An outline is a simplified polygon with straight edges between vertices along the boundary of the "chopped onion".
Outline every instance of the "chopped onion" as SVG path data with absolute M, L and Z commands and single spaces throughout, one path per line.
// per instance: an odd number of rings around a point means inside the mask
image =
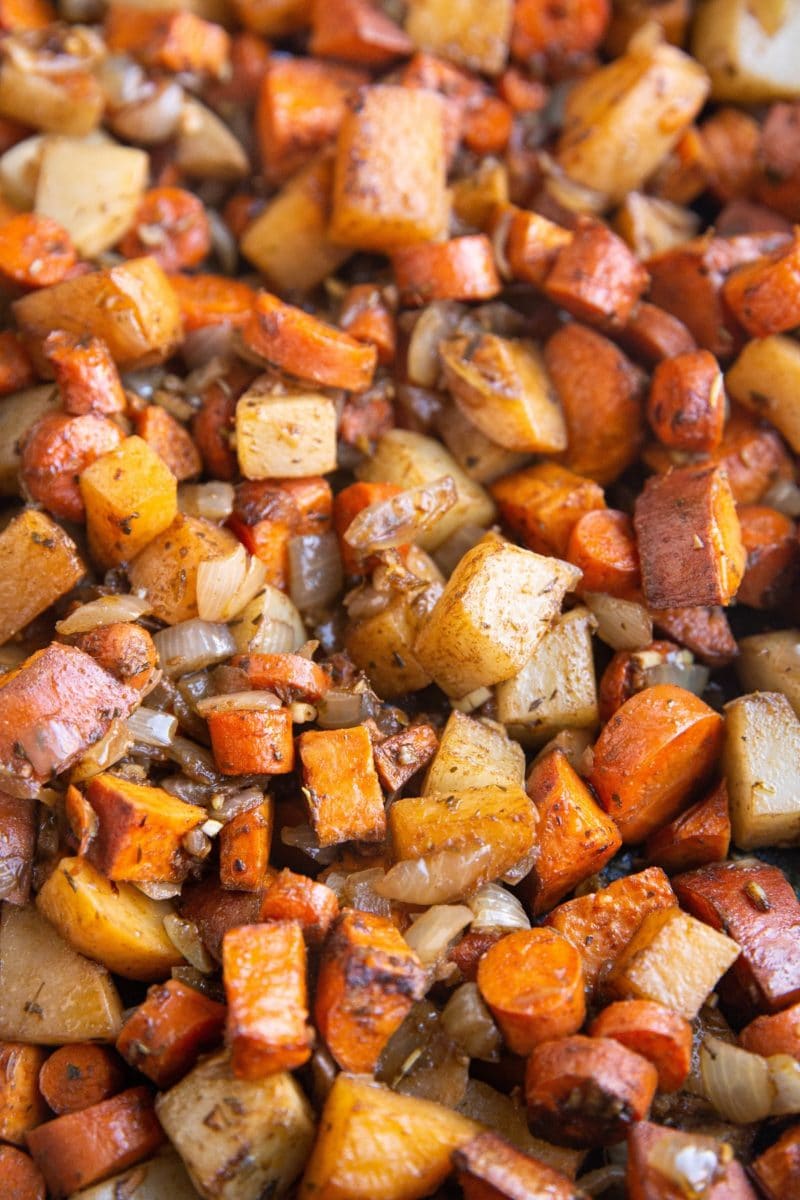
M 701 697 L 708 684 L 710 673 L 709 669 L 693 662 L 688 664 L 667 661 L 647 668 L 643 672 L 647 687 L 659 684 L 673 684 L 693 693 Z
M 321 847 L 317 837 L 309 824 L 302 824 L 294 827 L 284 826 L 281 831 L 281 842 L 285 845 L 293 847 L 300 850 L 321 865 L 330 865 L 338 856 L 338 846 Z
M 419 1057 L 439 1023 L 439 1013 L 433 1004 L 426 998 L 414 1003 L 403 1021 L 388 1040 L 381 1053 L 375 1072 L 376 1079 L 395 1087 Z
M 260 789 L 253 787 L 226 794 L 217 793 L 210 800 L 209 808 L 224 824 L 240 814 L 251 810 L 263 802 L 265 793 Z
M 656 1141 L 647 1156 L 648 1166 L 655 1169 L 668 1183 L 676 1186 L 682 1195 L 693 1196 L 705 1196 L 712 1183 L 717 1179 L 721 1168 L 732 1159 L 732 1152 L 729 1146 L 712 1137 L 672 1130 L 669 1136 Z
M 792 518 L 800 517 L 800 487 L 790 479 L 782 478 L 776 481 L 765 494 L 760 503 L 773 508 L 785 515 Z
M 212 847 L 210 837 L 199 827 L 195 827 L 186 833 L 181 840 L 181 846 L 186 853 L 195 859 L 204 860 L 211 851 Z
M 498 1060 L 501 1043 L 501 1036 L 481 996 L 476 982 L 468 982 L 456 989 L 443 1010 L 441 1018 L 443 1026 L 449 1035 L 464 1051 L 469 1057 L 493 1062 Z
M 769 1067 L 765 1059 L 714 1037 L 706 1037 L 700 1049 L 700 1070 L 706 1097 L 722 1117 L 736 1124 L 749 1124 L 762 1120 L 771 1113 L 773 1093 Z
M 455 505 L 458 497 L 454 480 L 449 474 L 428 483 L 407 489 L 390 498 L 375 502 L 359 512 L 345 530 L 344 539 L 350 547 L 363 556 L 383 550 L 398 547 L 414 541 L 419 534 L 428 529 Z
M 291 538 L 288 545 L 291 600 L 300 612 L 306 612 L 331 606 L 343 588 L 343 572 L 338 540 L 335 533 L 329 532 L 319 535 L 304 535 Z
M 317 716 L 317 710 L 313 705 L 302 702 L 291 702 L 290 707 L 291 719 L 293 724 L 305 724 L 315 720 Z
M 492 693 L 488 687 L 481 686 L 464 696 L 456 700 L 451 700 L 451 707 L 467 715 L 475 711 L 492 698 Z
M 581 1192 L 589 1196 L 598 1196 L 612 1187 L 620 1188 L 625 1184 L 626 1170 L 624 1166 L 617 1164 L 606 1164 L 581 1176 L 577 1182 L 577 1186 Z
M 250 602 L 231 626 L 236 642 L 237 649 L 242 653 L 252 652 L 264 654 L 294 652 L 307 641 L 306 630 L 298 610 L 286 594 L 269 584 L 264 584 L 262 593 Z
M 459 899 L 470 893 L 480 881 L 491 858 L 491 847 L 483 844 L 468 850 L 444 850 L 419 859 L 400 861 L 389 870 L 383 880 L 376 884 L 376 890 L 385 897 L 415 905 L 427 905 L 442 904 Z
M 430 1101 L 449 1108 L 456 1108 L 464 1097 L 468 1083 L 469 1060 L 458 1045 L 447 1035 L 439 1021 L 433 1027 L 426 1042 L 419 1051 L 411 1054 L 403 1065 L 400 1078 L 395 1082 L 394 1090 L 400 1094 Z
M 474 547 L 486 533 L 486 529 L 474 524 L 466 523 L 461 525 L 440 544 L 433 553 L 432 557 L 445 576 L 449 577 L 466 552 Z
M 597 620 L 597 633 L 600 638 L 615 650 L 637 650 L 649 644 L 653 638 L 653 625 L 651 616 L 644 607 L 634 602 L 621 599 L 602 593 L 584 593 L 583 599 Z
M 181 347 L 181 354 L 191 372 L 214 363 L 223 363 L 230 358 L 236 347 L 236 329 L 230 321 L 224 320 L 217 323 L 190 331 L 185 337 Z
M 483 885 L 467 902 L 473 914 L 472 930 L 476 932 L 498 929 L 530 929 L 530 922 L 520 901 L 510 892 L 499 884 L 491 882 Z
M 123 758 L 131 748 L 133 740 L 125 721 L 114 719 L 111 723 L 105 735 L 90 747 L 86 751 L 73 766 L 70 777 L 72 782 L 83 782 L 103 772 Z
M 133 594 L 115 594 L 98 598 L 79 607 L 55 625 L 56 632 L 62 636 L 68 636 L 89 631 L 98 627 L 116 623 L 133 622 L 153 611 L 149 601 Z
M 196 619 L 191 619 L 162 630 L 153 637 L 159 653 L 160 663 L 167 675 L 175 677 L 220 662 L 232 656 L 237 648 L 234 637 L 227 625 Z
M 128 730 L 135 742 L 145 745 L 161 747 L 168 747 L 176 734 L 178 725 L 177 719 L 168 713 L 152 709 L 141 705 L 127 719 Z
M 194 922 L 181 917 L 174 912 L 164 917 L 163 923 L 166 934 L 174 946 L 194 968 L 204 974 L 210 974 L 215 970 L 216 965 L 207 950 L 200 935 L 198 927 Z
M 239 256 L 237 242 L 230 228 L 216 209 L 209 206 L 207 212 L 211 235 L 212 249 L 224 274 L 233 275 L 236 271 L 239 260 Z M 231 342 L 233 332 L 231 326 Z
M 426 307 L 415 322 L 409 341 L 407 356 L 407 373 L 411 383 L 426 388 L 434 388 L 438 381 L 440 369 L 439 343 L 454 332 L 465 311 L 464 306 L 451 301 L 435 301 Z
M 384 873 L 381 868 L 371 868 L 363 871 L 354 872 L 347 876 L 342 886 L 340 898 L 342 904 L 358 910 L 388 917 L 391 913 L 391 903 L 376 892 L 374 884 L 383 878 Z
M 181 891 L 181 887 L 180 883 L 153 881 L 155 882 L 135 882 L 133 885 L 146 896 L 151 900 L 162 901 L 173 899 L 179 895 Z
M 251 690 L 246 691 L 207 696 L 198 701 L 195 706 L 199 715 L 205 719 L 212 713 L 235 711 L 264 711 L 282 706 L 281 701 L 273 692 Z
M 360 724 L 363 719 L 365 698 L 363 693 L 331 689 L 319 701 L 317 707 L 317 721 L 320 728 L 326 730 L 349 728 Z
M 234 489 L 232 484 L 221 481 L 212 481 L 201 484 L 182 484 L 178 489 L 178 504 L 180 511 L 190 516 L 199 517 L 216 522 L 223 522 L 232 514 L 234 502 Z
M 225 621 L 233 619 L 257 594 L 266 580 L 267 566 L 258 558 L 248 555 L 243 545 L 239 544 L 231 554 L 223 558 L 200 562 L 197 574 L 197 603 L 200 619 L 207 621 Z
M 424 966 L 433 967 L 443 958 L 452 941 L 472 920 L 472 910 L 464 905 L 435 905 L 415 919 L 404 935 L 406 942 L 416 953 Z
M 118 136 L 135 144 L 148 146 L 162 143 L 168 140 L 175 134 L 180 120 L 184 102 L 183 88 L 174 80 L 147 81 L 138 98 L 110 109 L 108 115 L 108 124 Z
M 213 758 L 208 751 L 183 737 L 175 737 L 166 749 L 167 756 L 178 765 L 187 776 L 195 782 L 214 785 L 220 781 Z
M 788 1054 L 771 1055 L 767 1060 L 771 1081 L 774 1091 L 771 1112 L 773 1116 L 800 1114 L 800 1062 Z

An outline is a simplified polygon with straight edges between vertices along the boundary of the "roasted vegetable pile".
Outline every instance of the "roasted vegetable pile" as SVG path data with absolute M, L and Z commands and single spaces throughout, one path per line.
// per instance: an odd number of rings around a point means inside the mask
M 800 770 L 800 487 L 800 0 L 33 0 L 0 0 L 0 1014 L 0 1200 L 789 1200 L 800 1195 Z

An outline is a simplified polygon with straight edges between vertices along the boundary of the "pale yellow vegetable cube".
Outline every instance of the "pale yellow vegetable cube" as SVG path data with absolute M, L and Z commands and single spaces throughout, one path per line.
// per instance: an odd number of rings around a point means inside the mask
M 383 697 L 389 698 L 419 690 L 432 682 L 431 676 L 418 660 L 414 652 L 414 639 L 442 588 L 435 584 L 416 596 L 400 594 L 393 598 L 387 606 L 377 613 L 365 616 L 349 624 L 345 633 L 345 647 L 353 662 L 368 675 L 378 693 Z
M 451 791 L 458 792 L 470 788 L 489 786 L 524 786 L 525 756 L 520 745 L 509 738 L 502 727 L 492 722 L 474 718 L 455 710 L 451 713 L 441 737 L 438 749 L 429 767 L 422 789 L 422 794 Z
M 506 63 L 514 9 L 513 0 L 410 0 L 406 24 L 407 32 L 417 46 L 475 71 L 490 75 L 500 74 Z
M 101 566 L 112 567 L 131 560 L 154 538 L 171 524 L 177 512 L 177 481 L 160 456 L 141 438 L 134 436 L 128 438 L 116 449 L 100 457 L 84 471 L 80 481 L 81 491 L 86 508 L 89 545 L 92 555 Z
M 62 528 L 44 512 L 28 509 L 12 520 L 0 534 L 0 644 L 4 643 L 73 587 L 84 576 L 85 568 L 75 544 Z
M 797 67 L 800 38 L 800 5 L 794 0 L 776 3 L 772 0 L 707 0 L 698 6 L 694 15 L 691 52 L 708 71 L 711 78 L 712 98 L 754 104 L 800 98 L 800 76 Z
M 201 562 L 223 558 L 235 551 L 239 543 L 231 532 L 203 519 L 178 514 L 170 525 L 144 548 L 131 565 L 128 572 L 131 585 L 135 591 L 144 593 L 157 617 L 170 625 L 197 617 L 197 576 Z
M 736 361 L 728 370 L 725 380 L 727 390 L 732 398 L 775 426 L 796 453 L 800 453 L 800 344 L 793 338 L 782 335 L 773 335 L 765 338 L 748 341 Z
M 332 399 L 322 394 L 291 390 L 268 376 L 262 376 L 238 401 L 236 412 L 236 442 L 239 464 L 243 475 L 249 479 L 300 477 L 330 472 L 336 465 L 336 412 Z
M 175 166 L 193 178 L 234 181 L 244 178 L 251 172 L 248 157 L 243 147 L 225 123 L 210 109 L 196 100 L 186 98 L 183 105 L 175 145 Z
M 460 698 L 479 688 L 490 686 L 516 675 L 530 658 L 558 612 L 565 594 L 579 582 L 581 572 L 569 564 L 513 546 L 492 541 L 479 543 L 464 555 L 447 583 L 441 597 L 417 637 L 414 648 L 416 656 L 438 684 L 450 697 Z
M 739 848 L 747 850 L 777 844 L 794 844 L 800 841 L 800 790 L 797 777 L 797 765 L 800 761 L 800 723 L 785 695 L 773 692 L 759 692 L 739 697 L 727 705 L 723 768 L 729 794 L 733 841 Z
M 796 715 L 800 718 L 800 629 L 795 628 L 754 635 L 739 640 L 739 655 L 736 661 L 736 671 L 743 688 L 750 692 L 779 692 L 786 696 Z

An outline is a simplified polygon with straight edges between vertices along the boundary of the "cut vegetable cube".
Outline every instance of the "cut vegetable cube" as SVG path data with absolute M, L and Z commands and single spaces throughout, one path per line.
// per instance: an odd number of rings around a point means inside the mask
M 126 438 L 119 448 L 100 457 L 84 471 L 80 481 L 81 491 L 86 508 L 89 543 L 92 556 L 104 567 L 112 567 L 131 560 L 151 541 L 170 525 L 177 512 L 177 481 L 161 458 L 140 437 Z
M 329 472 L 336 466 L 336 415 L 333 402 L 322 394 L 304 391 L 300 388 L 288 389 L 264 375 L 239 400 L 236 410 L 236 431 L 237 453 L 242 474 L 249 479 L 264 479 L 274 477 L 295 478 Z

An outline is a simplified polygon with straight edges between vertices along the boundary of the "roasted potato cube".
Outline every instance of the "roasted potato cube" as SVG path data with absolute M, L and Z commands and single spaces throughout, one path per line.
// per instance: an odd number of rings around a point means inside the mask
M 197 1200 L 198 1194 L 193 1186 L 180 1157 L 171 1149 L 166 1149 L 156 1156 L 104 1181 L 75 1194 L 74 1200 L 118 1200 L 123 1196 L 128 1200 L 160 1200 L 163 1196 L 173 1200 Z
M 146 981 L 163 979 L 173 967 L 185 961 L 166 934 L 162 920 L 173 910 L 167 902 L 152 900 L 134 886 L 124 883 L 113 884 L 84 858 L 63 858 L 38 893 L 36 903 L 39 910 L 75 949 L 124 977 Z
M 739 656 L 735 664 L 740 683 L 749 691 L 768 692 L 779 692 L 785 696 L 800 719 L 800 629 L 787 629 L 747 637 L 739 641 Z
M 19 475 L 21 448 L 28 430 L 43 416 L 59 407 L 59 394 L 53 385 L 45 385 L 18 392 L 3 398 L 0 404 L 0 496 L 10 496 L 19 495 Z
M 226 557 L 236 550 L 238 542 L 232 533 L 203 518 L 186 516 L 179 513 L 168 527 L 154 537 L 136 557 L 128 571 L 132 589 L 144 592 L 157 617 L 170 625 L 198 617 L 197 596 L 197 575 L 201 563 Z
M 512 677 L 527 663 L 559 609 L 565 593 L 579 583 L 580 571 L 559 559 L 545 558 L 507 543 L 481 542 L 463 556 L 446 585 L 443 593 L 417 637 L 414 647 L 416 657 L 444 691 L 457 698 Z
M 183 103 L 175 145 L 175 166 L 190 177 L 225 181 L 233 181 L 245 178 L 250 173 L 250 164 L 245 150 L 224 121 L 205 105 L 196 100 L 186 97 Z
M 41 72 L 29 65 L 15 62 L 10 54 L 5 57 L 0 70 L 0 113 L 4 117 L 32 124 L 35 128 L 59 134 L 81 137 L 96 129 L 102 116 L 104 105 L 104 92 L 97 79 L 89 71 L 78 69 L 63 75 Z M 32 51 L 34 65 L 36 52 Z
M 298 739 L 297 744 L 302 766 L 303 789 L 308 801 L 311 823 L 321 845 L 325 846 L 351 840 L 380 841 L 385 837 L 386 825 L 383 795 L 375 769 L 370 736 L 364 725 L 352 728 L 305 732 Z
M 0 1038 L 49 1045 L 59 1045 L 90 1040 L 113 1042 L 119 1033 L 122 1019 L 122 1005 L 115 986 L 107 970 L 77 953 L 33 906 L 19 907 L 4 904 L 0 924 Z
M 711 77 L 711 94 L 714 99 L 738 101 L 747 104 L 800 97 L 800 83 L 796 70 L 796 48 L 800 30 L 800 10 L 794 5 L 749 4 L 744 0 L 710 0 L 697 8 L 690 51 L 706 69 Z
M 729 792 L 733 842 L 743 850 L 778 844 L 793 844 L 800 840 L 800 798 L 796 778 L 796 765 L 800 751 L 800 723 L 785 695 L 772 692 L 759 692 L 738 697 L 726 706 L 726 724 L 723 754 L 723 768 Z
M 161 458 L 139 436 L 128 437 L 117 449 L 95 460 L 83 473 L 80 480 L 81 492 L 86 508 L 89 545 L 92 555 L 102 567 L 112 567 L 131 560 L 151 541 L 170 525 L 177 512 L 177 481 Z
M 418 630 L 441 591 L 439 585 L 432 585 L 416 595 L 399 594 L 388 605 L 377 613 L 363 617 L 349 624 L 345 633 L 345 646 L 354 663 L 368 673 L 373 685 L 382 697 L 389 698 L 419 690 L 432 683 L 432 677 L 416 658 L 413 648 Z
M 181 317 L 177 297 L 161 267 L 152 258 L 144 257 L 119 264 L 101 271 L 80 275 L 24 296 L 14 304 L 14 313 L 20 329 L 32 339 L 43 339 L 57 328 L 81 336 L 96 336 L 105 340 L 117 365 L 129 369 L 160 363 L 171 353 L 181 336 Z
M 473 71 L 494 76 L 501 72 L 507 60 L 514 6 L 513 0 L 462 0 L 454 5 L 451 0 L 411 0 L 406 21 L 406 30 L 416 46 L 464 66 Z
M 733 399 L 774 425 L 796 453 L 800 452 L 800 346 L 795 339 L 781 334 L 749 340 L 726 375 L 726 386 Z
M 336 413 L 332 400 L 323 394 L 288 388 L 277 384 L 268 376 L 263 376 L 239 399 L 236 410 L 236 431 L 237 453 L 242 474 L 249 479 L 263 479 L 273 477 L 301 477 L 326 473 L 336 467 Z
M 193 1183 L 204 1200 L 257 1200 L 266 1195 L 278 1198 L 286 1194 L 308 1159 L 314 1137 L 314 1124 L 310 1107 L 296 1080 L 285 1071 L 260 1080 L 236 1079 L 232 1073 L 229 1055 L 222 1052 L 201 1062 L 179 1084 L 157 1098 L 156 1109 L 159 1120 L 184 1162 Z
M 390 1091 L 387 1087 L 367 1079 L 340 1073 L 336 1079 L 326 1101 L 316 1141 L 297 1196 L 299 1200 L 415 1200 L 432 1194 L 451 1171 L 451 1153 L 469 1140 L 481 1129 L 476 1123 L 443 1105 Z
M 86 572 L 75 544 L 62 528 L 44 512 L 28 509 L 10 522 L 0 534 L 0 644 L 5 642 L 74 586 Z M 24 578 L 25 587 L 19 587 Z
M 504 730 L 494 723 L 471 717 L 453 709 L 442 734 L 438 749 L 425 777 L 422 795 L 451 791 L 458 792 L 471 788 L 498 786 L 521 787 L 524 782 L 525 762 L 524 753 L 519 745 L 508 737 Z
M 444 100 L 433 91 L 384 85 L 367 88 L 342 123 L 339 134 L 334 175 L 332 215 L 329 233 L 332 240 L 352 247 L 386 253 L 407 244 L 437 240 L 446 234 L 448 219 L 444 133 Z

